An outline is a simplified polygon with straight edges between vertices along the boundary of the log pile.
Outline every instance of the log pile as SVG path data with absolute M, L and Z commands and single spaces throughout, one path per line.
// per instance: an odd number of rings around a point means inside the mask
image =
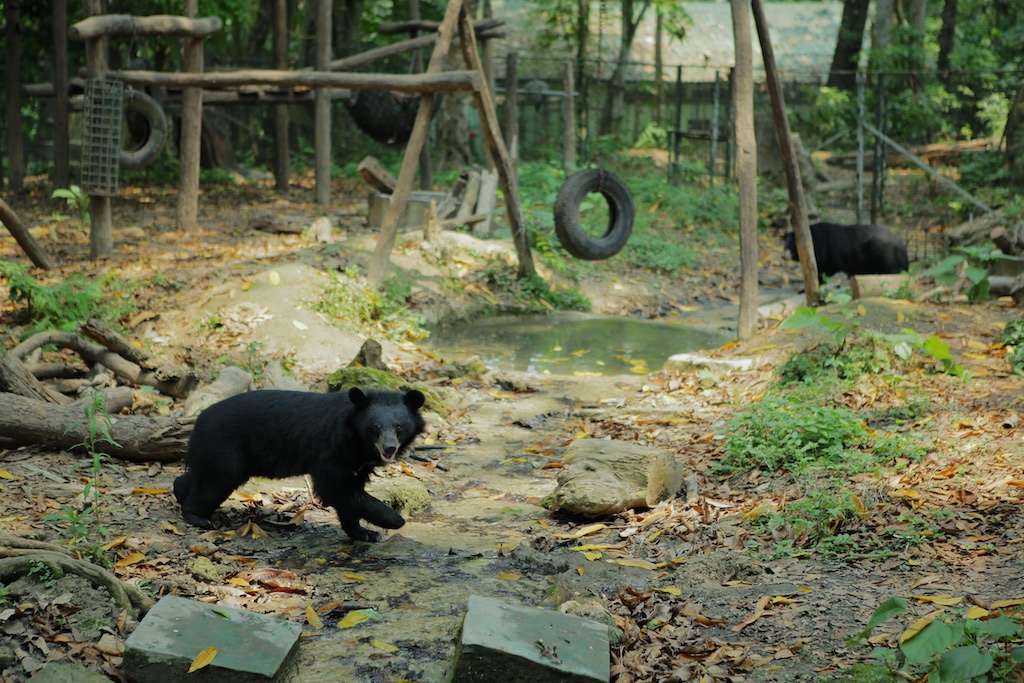
M 89 414 L 101 410 L 109 416 L 109 437 L 103 448 L 109 455 L 131 461 L 175 461 L 184 458 L 196 411 L 187 409 L 183 415 L 156 416 L 121 414 L 135 404 L 135 391 L 142 389 L 188 403 L 190 396 L 202 396 L 201 403 L 205 405 L 250 388 L 252 380 L 248 373 L 237 370 L 246 377 L 243 381 L 228 373 L 232 380 L 200 387 L 198 377 L 190 370 L 170 365 L 154 366 L 150 358 L 137 347 L 98 320 L 90 320 L 78 325 L 77 332 L 47 331 L 35 334 L 0 357 L 0 449 L 39 444 L 59 449 L 80 450 L 89 436 Z

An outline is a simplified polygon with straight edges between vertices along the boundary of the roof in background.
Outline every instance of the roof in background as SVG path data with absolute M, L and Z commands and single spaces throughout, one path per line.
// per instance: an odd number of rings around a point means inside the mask
M 843 6 L 842 2 L 788 2 L 764 4 L 777 65 L 784 79 L 817 82 L 826 80 L 836 42 Z M 730 2 L 681 2 L 691 20 L 683 41 L 668 37 L 662 49 L 667 78 L 674 78 L 676 66 L 683 66 L 683 81 L 712 81 L 716 72 L 722 73 L 734 65 L 734 45 Z M 568 53 L 559 54 L 557 48 L 544 49 L 542 56 L 534 46 L 534 38 L 542 28 L 535 9 L 539 3 L 535 0 L 497 0 L 494 5 L 495 16 L 506 19 L 506 38 L 497 42 L 498 70 L 503 73 L 505 53 L 517 49 L 525 68 L 542 67 L 558 74 L 560 60 L 571 57 Z M 604 33 L 603 68 L 611 73 L 611 61 L 616 56 L 620 4 L 606 0 L 606 15 L 600 19 L 600 2 L 592 3 L 591 20 L 593 34 Z M 649 78 L 654 64 L 655 15 L 648 10 L 633 46 L 631 61 L 636 63 L 630 74 L 633 78 Z M 750 23 L 756 72 L 763 74 L 760 47 L 752 18 Z

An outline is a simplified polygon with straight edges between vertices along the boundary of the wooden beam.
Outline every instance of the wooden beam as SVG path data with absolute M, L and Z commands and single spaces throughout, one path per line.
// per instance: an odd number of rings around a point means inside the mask
M 400 74 L 340 73 L 325 71 L 242 70 L 229 72 L 181 73 L 170 73 L 150 71 L 118 70 L 110 75 L 133 85 L 148 85 L 173 88 L 231 88 L 248 85 L 264 85 L 349 88 L 355 90 L 390 90 L 422 93 L 472 91 L 481 87 L 482 77 L 478 72 L 466 71 L 414 75 Z
M 417 20 L 419 19 L 402 22 L 385 22 L 380 25 L 379 30 L 382 35 L 390 35 L 402 33 L 407 33 L 415 31 L 438 31 L 441 24 L 435 21 L 423 20 Z M 504 19 L 496 18 L 487 18 L 479 20 L 472 21 L 473 30 L 477 32 L 502 26 L 506 23 Z
M 795 234 L 801 264 L 806 296 L 809 305 L 815 305 L 817 297 L 818 275 L 814 254 L 800 169 L 786 111 L 782 86 L 779 79 L 766 16 L 764 10 L 762 0 L 752 0 L 753 15 L 761 49 L 776 130 L 787 181 L 790 217 Z
M 492 96 L 489 88 L 483 87 L 473 93 L 474 102 L 480 119 L 485 143 L 494 161 L 504 197 L 507 215 L 519 259 L 518 278 L 537 276 L 519 196 L 518 181 L 516 172 L 503 139 Z M 478 53 L 470 17 L 463 11 L 461 16 L 460 31 L 461 45 L 466 66 L 483 74 L 483 67 Z
M 422 96 L 411 136 L 407 144 L 400 173 L 380 230 L 377 245 L 369 266 L 368 279 L 372 286 L 377 287 L 383 282 L 397 233 L 399 222 L 403 216 L 418 164 L 420 151 L 425 141 L 428 132 L 435 96 L 433 92 L 425 92 Z M 437 41 L 425 74 L 414 76 L 419 80 L 431 75 L 439 75 L 446 61 L 462 7 L 462 0 L 449 0 L 444 18 L 439 27 Z M 476 77 L 479 89 L 483 87 L 482 76 L 477 72 Z
M 119 36 L 163 36 L 201 38 L 219 31 L 223 24 L 219 17 L 210 17 L 197 19 L 179 16 L 161 15 L 144 17 L 108 14 L 91 16 L 72 25 L 67 32 L 70 39 L 82 41 L 100 37 Z
M 179 186 L 176 211 L 176 223 L 178 230 L 188 233 L 195 232 L 198 224 L 198 201 L 201 148 L 203 90 L 198 87 L 187 87 L 182 95 L 180 140 L 179 147 Z M 196 78 L 204 69 L 203 38 L 185 37 L 182 42 L 182 67 L 184 75 Z M 183 8 L 185 14 L 193 18 L 198 10 L 198 0 L 185 0 Z

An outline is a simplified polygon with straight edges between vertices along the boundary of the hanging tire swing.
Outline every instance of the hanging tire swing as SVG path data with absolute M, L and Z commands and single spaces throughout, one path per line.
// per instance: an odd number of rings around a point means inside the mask
M 166 143 L 168 128 L 167 118 L 160 104 L 152 97 L 134 88 L 125 98 L 124 107 L 127 115 L 134 115 L 129 121 L 129 128 L 138 127 L 141 131 L 140 138 L 145 134 L 144 140 L 136 149 L 120 151 L 120 164 L 126 168 L 142 168 L 154 162 Z
M 569 176 L 559 191 L 554 206 L 554 221 L 556 234 L 563 247 L 573 256 L 587 260 L 603 260 L 615 255 L 625 246 L 631 234 L 635 213 L 631 193 L 623 181 L 611 172 L 597 168 L 581 170 Z M 608 224 L 603 234 L 598 237 L 592 236 L 585 231 L 580 221 L 580 206 L 589 193 L 600 193 L 608 203 Z

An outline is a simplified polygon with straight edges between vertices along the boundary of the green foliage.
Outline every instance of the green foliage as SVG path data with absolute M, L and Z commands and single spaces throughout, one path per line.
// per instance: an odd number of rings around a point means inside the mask
M 877 647 L 871 655 L 893 672 L 904 678 L 919 680 L 926 678 L 931 683 L 1004 682 L 1017 681 L 1024 672 L 1024 617 L 1019 610 L 1009 612 L 987 613 L 984 618 L 970 618 L 965 614 L 951 614 L 933 613 L 923 626 L 916 624 L 914 633 L 900 638 L 899 649 L 904 662 L 897 667 L 898 658 L 891 656 L 893 651 Z M 908 611 L 906 600 L 896 597 L 888 600 L 877 608 L 867 626 L 850 644 L 866 643 L 873 630 L 887 621 Z
M 728 436 L 723 449 L 726 457 L 716 466 L 722 472 L 746 471 L 751 469 L 800 471 L 811 467 L 840 466 L 846 471 L 863 471 L 875 463 L 868 451 L 875 443 L 860 417 L 843 408 L 831 408 L 795 401 L 787 397 L 769 396 L 734 415 L 724 432 Z
M 48 514 L 43 519 L 55 527 L 60 534 L 68 538 L 69 544 L 77 546 L 80 553 L 95 561 L 104 562 L 102 540 L 109 534 L 104 524 L 104 508 L 111 500 L 101 492 L 101 480 L 104 470 L 109 466 L 109 454 L 101 450 L 104 444 L 120 446 L 112 437 L 110 432 L 112 421 L 105 408 L 106 397 L 101 393 L 93 390 L 92 401 L 84 406 L 84 420 L 68 427 L 66 432 L 84 423 L 87 429 L 82 440 L 71 449 L 84 449 L 89 456 L 87 463 L 91 470 L 82 491 L 83 508 L 79 509 L 69 504 L 63 505 L 59 512 Z M 85 543 L 91 538 L 93 543 Z
M 76 273 L 49 285 L 41 283 L 28 274 L 29 267 L 22 264 L 0 260 L 0 280 L 5 280 L 9 290 L 9 299 L 12 303 L 24 305 L 21 318 L 31 326 L 30 332 L 51 329 L 67 331 L 73 330 L 78 322 L 97 317 L 114 326 L 122 318 L 136 309 L 132 294 L 137 285 L 112 275 L 95 278 Z
M 854 323 L 835 320 L 821 314 L 811 307 L 801 307 L 779 325 L 781 329 L 797 329 L 807 327 L 813 327 L 827 331 L 832 335 L 834 341 L 838 342 L 853 334 L 868 335 L 890 344 L 894 353 L 903 360 L 909 360 L 916 351 L 930 357 L 941 364 L 943 372 L 968 379 L 969 375 L 965 368 L 953 361 L 948 345 L 935 335 L 926 338 L 913 330 L 905 329 L 902 334 L 893 335 L 869 333 Z
M 52 194 L 52 198 L 64 198 L 70 210 L 78 210 L 80 223 L 82 228 L 88 228 L 90 223 L 89 202 L 89 195 L 84 192 L 78 185 L 72 185 L 68 188 L 59 188 L 54 190 Z
M 1007 323 L 998 340 L 1006 346 L 1006 360 L 1009 362 L 1014 373 L 1020 375 L 1024 375 L 1024 319 L 1020 319 Z
M 488 263 L 476 276 L 493 288 L 511 295 L 517 306 L 524 312 L 546 312 L 552 310 L 567 310 L 588 311 L 592 308 L 589 299 L 578 289 L 563 283 L 550 284 L 539 276 L 519 278 L 515 268 L 502 258 L 491 258 Z
M 318 296 L 312 303 L 312 309 L 323 314 L 333 323 L 339 326 L 360 330 L 368 337 L 382 336 L 393 341 L 422 338 L 426 333 L 423 329 L 421 316 L 409 314 L 408 304 L 412 291 L 412 280 L 406 275 L 398 274 L 387 277 L 378 290 L 368 285 L 355 266 L 351 266 L 344 271 L 333 274 L 325 282 Z
M 988 270 L 997 260 L 1010 258 L 1000 252 L 989 242 L 975 245 L 955 247 L 953 253 L 920 274 L 924 276 L 933 276 L 937 282 L 951 287 L 956 291 L 965 290 L 969 301 L 974 304 L 989 299 L 990 284 L 988 277 Z
M 813 346 L 792 355 L 779 369 L 777 373 L 780 383 L 784 386 L 797 383 L 810 384 L 817 384 L 823 376 L 833 376 L 839 379 L 853 379 L 868 374 L 878 374 L 888 370 L 892 360 L 887 350 L 876 337 L 868 335 L 850 335 L 839 341 Z

